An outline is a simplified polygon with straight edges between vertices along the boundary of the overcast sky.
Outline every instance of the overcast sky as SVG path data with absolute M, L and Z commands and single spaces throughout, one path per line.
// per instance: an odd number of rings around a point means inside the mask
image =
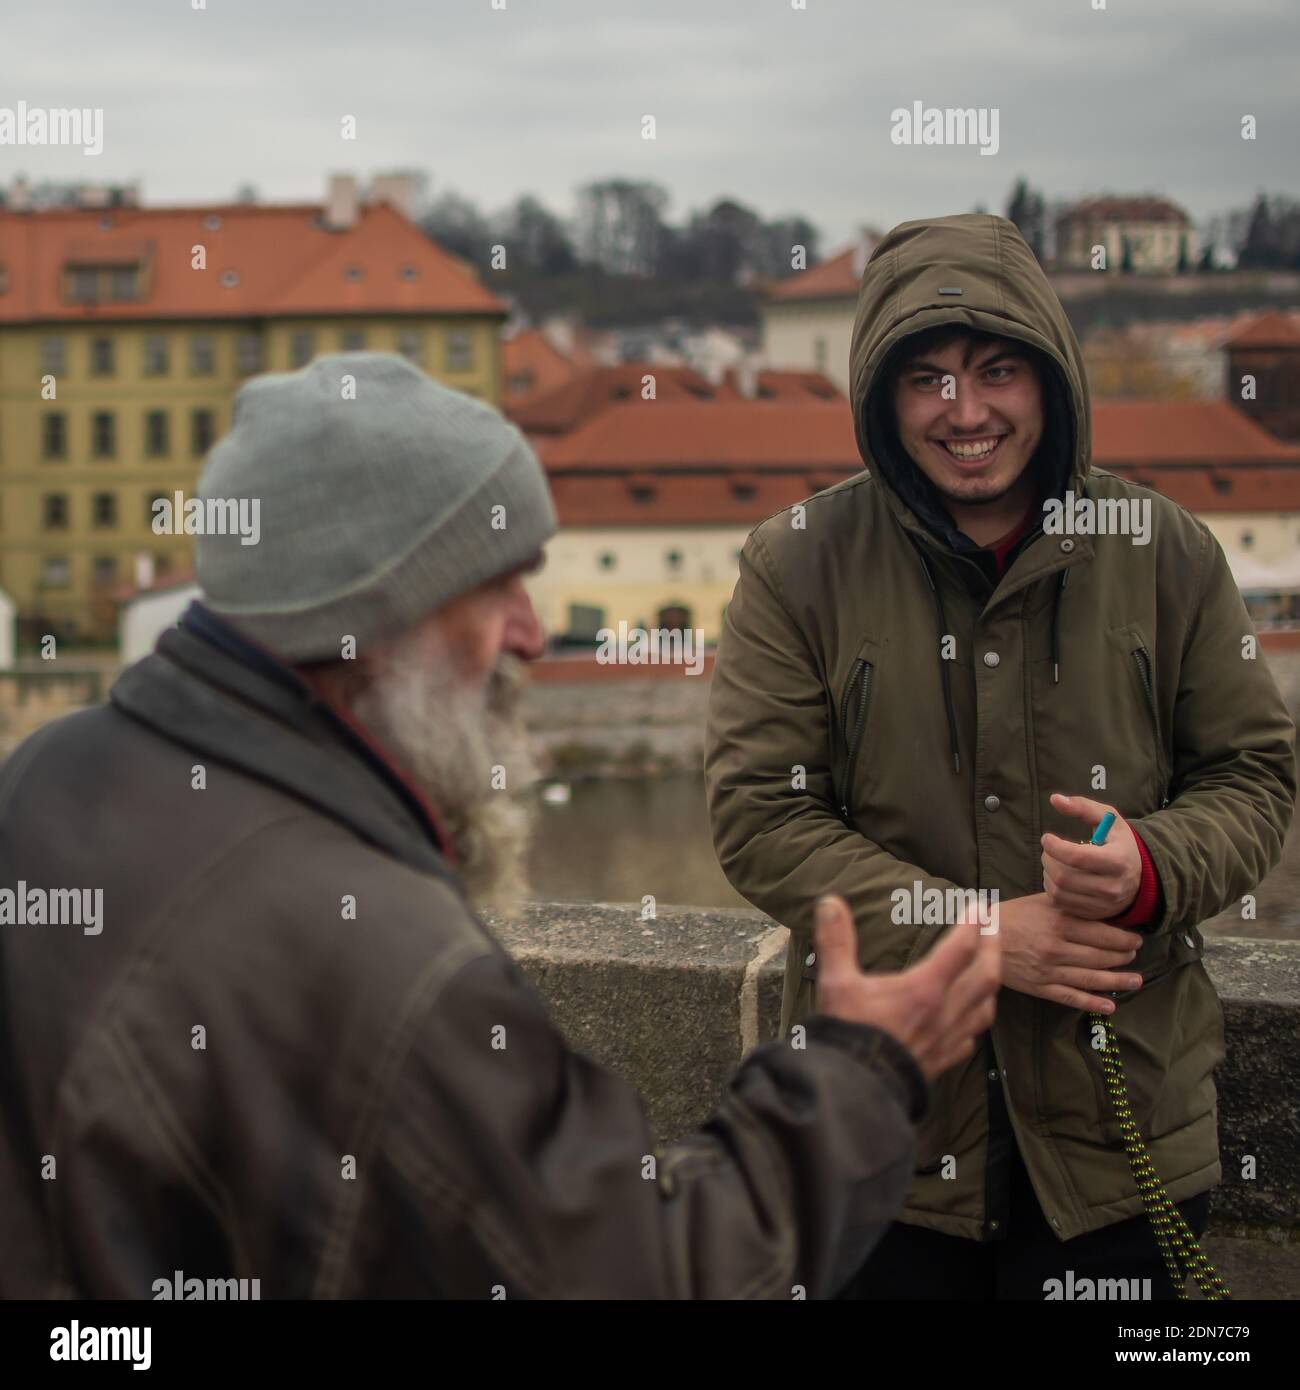
M 103 107 L 105 152 L 0 147 L 0 178 L 141 180 L 147 203 L 219 201 L 252 182 L 263 201 L 320 200 L 328 173 L 414 166 L 430 173 L 434 194 L 453 188 L 490 212 L 528 191 L 567 219 L 579 184 L 612 175 L 655 180 L 668 189 L 670 223 L 722 196 L 736 197 L 766 217 L 798 212 L 811 218 L 832 250 L 863 220 L 884 228 L 909 218 L 967 211 L 979 202 L 1000 213 L 1015 177 L 1023 173 L 1052 200 L 1097 192 L 1158 192 L 1179 201 L 1196 219 L 1250 201 L 1259 189 L 1300 196 L 1300 5 L 1294 0 L 1105 0 L 967 0 L 808 0 L 801 11 L 788 0 L 506 0 L 504 12 L 481 0 L 210 0 L 202 12 L 183 0 L 40 0 L 5 6 L 0 44 L 0 106 Z M 997 108 L 1000 149 L 990 158 L 973 147 L 898 146 L 890 142 L 891 112 L 919 100 L 927 106 Z M 1258 139 L 1242 141 L 1241 118 L 1257 117 Z M 357 117 L 358 139 L 341 139 L 342 116 Z M 644 115 L 656 117 L 657 139 L 641 138 Z

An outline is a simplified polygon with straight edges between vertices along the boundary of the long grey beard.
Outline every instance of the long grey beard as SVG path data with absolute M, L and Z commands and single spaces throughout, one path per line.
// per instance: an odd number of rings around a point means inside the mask
M 399 642 L 391 648 L 384 671 L 352 701 L 353 713 L 394 758 L 432 804 L 454 842 L 465 887 L 476 907 L 514 918 L 529 894 L 527 855 L 534 817 L 533 808 L 519 796 L 539 776 L 519 710 L 526 681 L 524 663 L 503 653 L 485 684 L 470 684 L 454 673 L 450 661 L 429 662 L 427 644 L 418 657 Z

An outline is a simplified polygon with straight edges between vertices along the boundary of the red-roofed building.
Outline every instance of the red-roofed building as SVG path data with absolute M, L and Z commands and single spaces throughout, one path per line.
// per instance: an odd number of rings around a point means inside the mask
M 1063 270 L 1097 270 L 1163 274 L 1194 271 L 1199 255 L 1198 235 L 1187 213 L 1168 199 L 1150 196 L 1130 197 L 1104 196 L 1077 202 L 1057 220 L 1057 268 Z M 1105 264 L 1099 266 L 1094 259 L 1098 246 L 1104 250 Z
M 842 393 L 849 390 L 849 357 L 852 327 L 862 275 L 870 255 L 882 237 L 874 228 L 862 227 L 855 241 L 827 260 L 774 283 L 767 289 L 761 311 L 764 360 L 775 368 L 808 369 L 827 376 Z
M 242 203 L 156 208 L 133 205 L 0 209 L 0 583 L 15 597 L 28 632 L 97 635 L 113 629 L 113 596 L 145 555 L 161 577 L 190 563 L 189 538 L 152 532 L 152 500 L 178 491 L 192 493 L 203 458 L 228 424 L 233 397 L 245 378 L 264 370 L 293 370 L 319 353 L 365 348 L 400 352 L 438 379 L 495 404 L 501 400 L 500 330 L 508 307 L 481 283 L 470 266 L 430 241 L 401 210 L 408 202 L 400 178 L 377 179 L 364 200 L 353 177 L 334 177 L 324 204 L 264 205 Z

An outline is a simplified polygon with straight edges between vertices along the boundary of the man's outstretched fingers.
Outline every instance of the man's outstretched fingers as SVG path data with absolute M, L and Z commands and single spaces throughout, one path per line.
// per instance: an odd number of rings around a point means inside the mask
M 858 972 L 856 932 L 848 903 L 840 895 L 830 894 L 819 898 L 815 906 L 813 939 L 817 960 L 817 972 L 819 991 L 844 983 L 856 976 Z
M 921 968 L 945 991 L 952 987 L 956 980 L 975 962 L 981 939 L 978 924 L 972 921 L 958 923 L 949 929 L 920 963 Z

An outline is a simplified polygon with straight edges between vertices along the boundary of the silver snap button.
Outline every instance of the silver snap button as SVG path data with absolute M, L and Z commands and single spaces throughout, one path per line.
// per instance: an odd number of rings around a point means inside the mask
M 999 1077 L 999 1072 L 995 1069 L 991 1069 L 988 1074 L 990 1080 L 997 1080 Z
M 1189 948 L 1195 948 L 1195 942 L 1189 933 L 1184 933 L 1182 939 Z
M 1065 538 L 1060 543 L 1060 550 L 1064 553 L 1071 553 L 1075 547 L 1075 542 L 1069 538 Z
M 810 967 L 816 963 L 816 953 L 812 952 L 807 955 L 804 965 Z
M 1052 1224 L 1055 1228 L 1059 1229 L 1061 1225 L 1059 1218 L 1052 1217 Z
M 998 653 L 994 651 L 985 652 L 983 659 L 984 663 L 987 667 L 994 668 L 998 666 L 1000 662 L 1000 657 Z
M 999 1229 L 1000 1224 L 997 1219 L 994 1219 L 989 1222 L 989 1230 L 995 1230 Z
M 1000 807 L 1000 799 L 995 795 L 990 795 L 985 798 L 984 804 L 986 809 L 991 812 L 995 812 Z

